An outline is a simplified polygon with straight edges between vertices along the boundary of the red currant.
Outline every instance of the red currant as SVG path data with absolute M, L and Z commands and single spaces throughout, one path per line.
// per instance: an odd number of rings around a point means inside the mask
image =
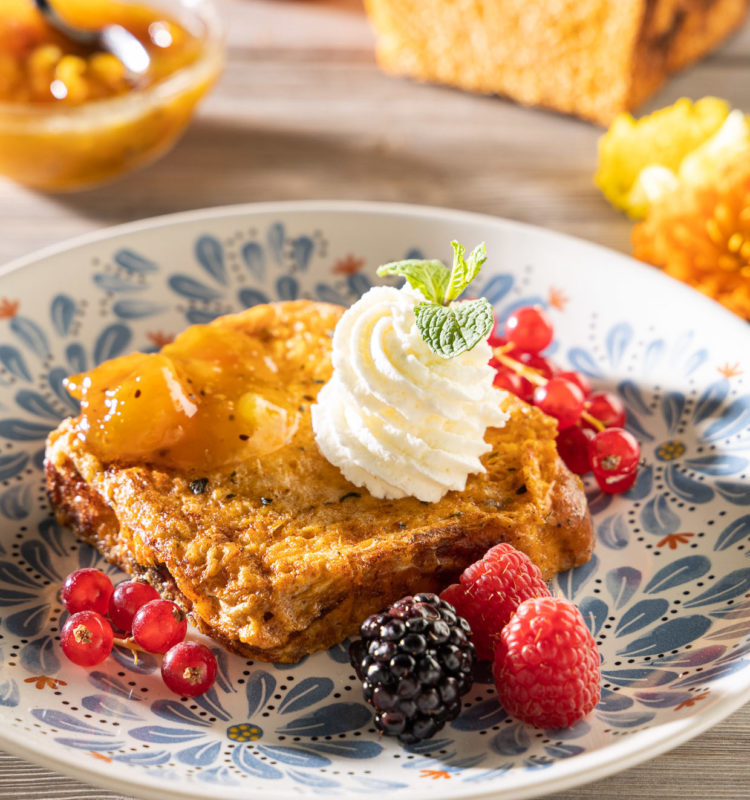
M 587 412 L 593 417 L 604 424 L 607 427 L 616 427 L 621 428 L 625 425 L 626 419 L 626 413 L 624 405 L 620 399 L 614 394 L 608 392 L 592 393 L 587 402 Z M 590 423 L 585 422 L 586 426 L 593 427 Z
M 534 388 L 533 384 L 529 381 L 516 373 L 503 369 L 497 371 L 493 381 L 493 385 L 498 388 L 509 392 L 513 394 L 527 402 L 531 402 L 533 394 Z
M 557 371 L 555 366 L 547 359 L 537 354 L 521 352 L 516 349 L 507 354 L 522 364 L 535 370 L 545 379 L 548 380 L 555 376 Z
M 138 610 L 148 602 L 160 598 L 157 590 L 149 584 L 138 581 L 125 581 L 120 583 L 115 587 L 109 603 L 109 615 L 113 623 L 121 630 L 128 634 L 132 631 L 133 618 Z
M 608 428 L 597 433 L 589 443 L 589 456 L 595 479 L 602 490 L 607 493 L 619 493 L 631 487 L 635 480 L 640 454 L 640 447 L 634 436 L 622 428 Z
M 574 371 L 564 371 L 557 373 L 557 377 L 565 378 L 565 379 L 577 385 L 586 399 L 592 393 L 592 387 L 590 382 L 586 376 L 581 373 Z
M 514 311 L 507 319 L 505 325 L 505 334 L 508 341 L 513 343 L 517 349 L 530 353 L 538 353 L 546 348 L 551 343 L 553 336 L 553 326 L 545 311 L 539 306 L 527 306 Z
M 61 647 L 67 658 L 74 663 L 81 666 L 92 666 L 100 663 L 105 660 L 112 650 L 113 642 L 113 631 L 108 621 L 99 613 L 89 610 L 84 610 L 71 615 L 63 626 L 61 633 Z
M 66 609 L 73 614 L 80 611 L 91 610 L 103 615 L 107 613 L 109 602 L 114 588 L 109 577 L 100 570 L 92 568 L 84 568 L 75 571 L 68 575 L 64 582 L 61 592 L 61 600 Z
M 187 627 L 187 622 L 185 614 L 180 607 L 171 601 L 158 598 L 147 603 L 138 610 L 133 618 L 132 631 L 133 637 L 136 643 L 145 650 L 152 653 L 164 653 L 185 638 Z
M 594 431 L 588 428 L 584 428 L 579 425 L 574 425 L 559 432 L 556 441 L 558 453 L 568 468 L 576 474 L 583 475 L 591 470 L 588 450 L 590 441 L 595 436 Z
M 544 385 L 535 387 L 533 398 L 534 404 L 543 411 L 556 419 L 559 430 L 569 428 L 578 422 L 584 409 L 584 397 L 577 385 L 563 378 L 556 377 L 551 379 Z
M 602 480 L 595 474 L 596 479 L 600 489 L 606 494 L 618 494 L 629 490 L 634 484 L 638 475 L 638 470 L 636 466 L 630 471 L 625 473 L 618 477 L 614 477 L 610 476 Z
M 161 669 L 162 678 L 169 689 L 179 695 L 193 697 L 205 693 L 213 684 L 217 674 L 217 663 L 214 655 L 209 648 L 202 644 L 194 642 L 182 642 L 169 649 L 162 662 Z
M 488 337 L 488 344 L 493 348 L 501 347 L 507 343 L 507 341 L 500 333 L 498 321 L 496 317 L 491 331 Z

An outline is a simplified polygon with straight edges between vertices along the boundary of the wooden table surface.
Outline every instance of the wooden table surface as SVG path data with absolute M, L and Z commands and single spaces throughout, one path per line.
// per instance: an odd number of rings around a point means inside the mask
M 416 84 L 382 75 L 374 63 L 372 35 L 358 0 L 219 0 L 228 26 L 228 62 L 224 76 L 175 150 L 152 167 L 108 186 L 80 194 L 45 196 L 0 180 L 0 264 L 42 247 L 105 226 L 181 210 L 252 201 L 328 198 L 410 202 L 483 212 L 549 227 L 627 252 L 631 224 L 607 205 L 592 184 L 599 128 L 552 113 L 526 109 L 496 98 L 474 96 L 446 88 Z M 613 777 L 551 796 L 557 800 L 652 797 L 669 800 L 750 798 L 750 706 L 746 706 L 719 725 L 669 753 Z M 648 106 L 655 109 L 683 96 L 719 95 L 750 111 L 750 23 L 715 55 L 673 79 Z M 120 794 L 91 787 L 0 752 L 0 800 L 124 800 Z

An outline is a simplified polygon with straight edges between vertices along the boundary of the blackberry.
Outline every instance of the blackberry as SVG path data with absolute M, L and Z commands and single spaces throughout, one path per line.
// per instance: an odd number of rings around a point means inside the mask
M 469 623 L 457 615 L 453 606 L 436 595 L 424 593 L 403 598 L 384 612 L 370 616 L 362 623 L 360 631 L 362 638 L 353 642 L 349 651 L 351 663 L 363 684 L 364 697 L 375 709 L 375 726 L 386 735 L 396 736 L 403 744 L 411 744 L 430 737 L 458 715 L 461 709 L 461 696 L 471 688 L 475 654 Z

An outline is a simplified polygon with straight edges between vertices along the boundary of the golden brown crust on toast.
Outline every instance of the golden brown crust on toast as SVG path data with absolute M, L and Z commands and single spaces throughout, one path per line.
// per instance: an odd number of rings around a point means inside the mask
M 661 86 L 668 75 L 708 53 L 742 23 L 750 4 L 748 0 L 512 0 L 365 0 L 376 37 L 378 63 L 388 72 L 490 94 L 503 94 L 525 104 L 543 106 L 608 124 L 616 114 L 637 107 Z
M 512 397 L 506 400 L 512 417 L 504 428 L 487 431 L 493 450 L 484 460 L 488 472 L 470 477 L 464 492 L 450 492 L 438 503 L 426 504 L 412 498 L 380 500 L 347 482 L 319 453 L 310 426 L 309 404 L 330 372 L 330 330 L 342 310 L 328 305 L 300 301 L 273 305 L 274 321 L 269 330 L 285 335 L 293 324 L 302 321 L 314 366 L 307 379 L 298 379 L 302 421 L 292 440 L 278 451 L 224 473 L 187 475 L 143 465 L 101 464 L 76 435 L 75 420 L 66 420 L 49 437 L 46 466 L 49 495 L 59 518 L 128 573 L 144 576 L 164 594 L 182 602 L 199 628 L 242 654 L 256 659 L 292 662 L 314 650 L 330 646 L 355 632 L 362 619 L 408 593 L 440 590 L 495 543 L 506 541 L 529 554 L 547 577 L 587 561 L 593 546 L 592 528 L 580 481 L 564 467 L 555 450 L 553 420 Z M 255 314 L 268 314 L 267 307 L 228 318 L 220 324 L 251 325 Z M 207 477 L 205 490 L 196 494 L 190 482 Z

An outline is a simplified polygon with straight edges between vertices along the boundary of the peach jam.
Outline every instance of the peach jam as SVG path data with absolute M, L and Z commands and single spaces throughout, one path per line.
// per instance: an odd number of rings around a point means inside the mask
M 90 371 L 67 378 L 66 387 L 81 402 L 81 415 L 77 421 L 78 435 L 102 462 L 143 462 L 187 471 L 220 469 L 271 452 L 289 442 L 302 418 L 293 386 L 306 373 L 305 352 L 292 353 L 288 331 L 273 318 L 276 312 L 271 306 L 259 306 L 244 313 L 187 329 L 157 354 L 136 353 L 107 361 Z
M 135 82 L 129 80 L 121 63 L 112 54 L 87 51 L 63 37 L 48 25 L 30 0 L 2 0 L 3 11 L 0 15 L 0 101 L 9 103 L 74 105 L 124 94 L 135 89 L 147 88 L 195 61 L 203 51 L 201 41 L 176 22 L 145 6 L 108 0 L 105 4 L 94 0 L 67 0 L 59 5 L 65 21 L 82 28 L 96 28 L 108 24 L 119 24 L 135 35 L 148 51 L 150 58 L 149 71 Z

